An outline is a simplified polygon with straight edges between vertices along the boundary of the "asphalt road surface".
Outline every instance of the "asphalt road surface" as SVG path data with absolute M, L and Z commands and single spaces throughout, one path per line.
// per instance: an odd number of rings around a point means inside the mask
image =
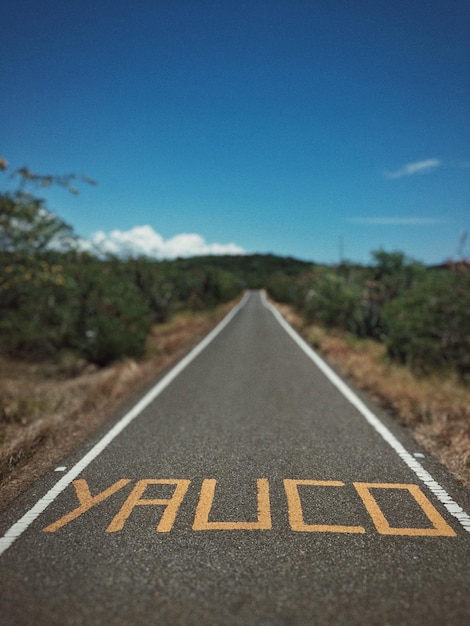
M 417 624 L 470 624 L 470 495 L 442 467 L 423 453 L 410 437 L 385 414 L 342 384 L 267 306 L 261 293 L 252 292 L 210 337 L 157 384 L 134 408 L 129 406 L 89 442 L 15 501 L 0 517 L 0 622 L 4 625 L 102 625 L 153 624 L 164 625 Z

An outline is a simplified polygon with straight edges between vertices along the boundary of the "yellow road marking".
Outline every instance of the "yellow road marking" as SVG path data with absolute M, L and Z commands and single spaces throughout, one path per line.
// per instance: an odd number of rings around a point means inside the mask
M 106 532 L 116 532 L 122 530 L 125 522 L 130 515 L 135 506 L 167 505 L 165 509 L 156 530 L 159 532 L 168 532 L 172 529 L 177 513 L 191 481 L 184 479 L 148 479 L 138 481 L 136 485 L 124 503 L 120 510 L 106 530 Z M 141 499 L 148 485 L 152 484 L 165 485 L 176 485 L 175 491 L 170 499 Z
M 199 502 L 197 506 L 193 528 L 193 530 L 268 530 L 272 528 L 271 520 L 269 490 L 269 484 L 267 479 L 262 478 L 257 480 L 257 498 L 258 520 L 254 522 L 241 521 L 237 522 L 209 521 L 209 517 L 213 502 L 215 493 L 216 479 L 205 479 L 202 484 Z
M 363 483 L 355 482 L 354 485 L 373 521 L 376 528 L 380 534 L 391 535 L 422 536 L 456 536 L 456 534 L 426 497 L 418 486 L 413 484 L 395 484 Z M 370 489 L 400 489 L 409 491 L 421 508 L 432 524 L 434 528 L 401 528 L 391 527 L 371 493 Z
M 343 487 L 344 483 L 340 481 L 293 480 L 285 478 L 284 483 L 287 499 L 289 520 L 290 526 L 293 531 L 310 532 L 327 532 L 350 533 L 365 533 L 365 529 L 360 526 L 329 525 L 321 524 L 305 524 L 303 517 L 303 511 L 298 486 L 302 485 L 330 487 Z
M 78 517 L 96 505 L 108 498 L 130 482 L 130 479 L 123 479 L 118 481 L 102 492 L 94 496 L 91 495 L 87 482 L 83 479 L 76 479 L 73 483 L 80 506 L 64 516 L 52 524 L 43 529 L 46 532 L 54 532 Z
M 438 536 L 455 537 L 456 533 L 435 508 L 416 484 L 373 483 L 353 482 L 354 486 L 379 533 L 385 535 L 424 536 Z M 116 532 L 120 531 L 136 506 L 165 506 L 156 532 L 170 532 L 173 527 L 177 514 L 191 482 L 186 479 L 144 479 L 137 482 L 124 503 L 107 528 L 105 532 Z M 203 479 L 192 530 L 268 530 L 272 529 L 269 487 L 268 479 L 262 478 L 257 480 L 257 521 L 209 521 L 214 499 L 217 480 L 213 479 Z M 298 486 L 326 487 L 333 488 L 344 487 L 345 483 L 341 481 L 329 481 L 284 479 L 284 484 L 287 500 L 289 525 L 294 532 L 366 533 L 362 526 L 353 526 L 326 524 L 305 524 L 302 503 Z M 425 528 L 392 527 L 372 494 L 373 489 L 387 490 L 392 489 L 405 491 L 409 493 L 420 507 L 433 526 Z M 85 479 L 77 479 L 72 482 L 80 505 L 45 528 L 45 532 L 55 532 L 105 500 L 130 483 L 131 479 L 122 479 L 96 495 L 92 495 Z M 143 498 L 144 493 L 149 485 L 174 485 L 175 488 L 170 498 Z

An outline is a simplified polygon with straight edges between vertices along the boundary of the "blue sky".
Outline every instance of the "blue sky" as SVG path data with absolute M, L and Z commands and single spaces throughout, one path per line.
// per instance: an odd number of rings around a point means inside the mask
M 0 153 L 13 169 L 26 165 L 36 173 L 86 173 L 99 181 L 97 187 L 82 186 L 78 197 L 59 189 L 46 193 L 47 205 L 72 225 L 78 234 L 114 250 L 143 251 L 160 258 L 208 252 L 268 252 L 321 262 L 337 263 L 341 255 L 350 261 L 369 262 L 371 249 L 399 250 L 423 262 L 436 263 L 457 255 L 461 234 L 470 228 L 470 7 L 468 0 L 401 1 L 370 0 L 166 0 L 138 1 L 16 0 L 1 6 L 2 37 L 0 44 Z

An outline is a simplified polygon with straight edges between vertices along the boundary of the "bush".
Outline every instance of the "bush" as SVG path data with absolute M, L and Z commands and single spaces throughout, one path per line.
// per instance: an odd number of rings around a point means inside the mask
M 428 270 L 419 283 L 412 289 L 384 305 L 382 313 L 387 329 L 387 335 L 385 341 L 390 356 L 422 372 L 426 372 L 436 368 L 451 367 L 463 377 L 470 375 L 470 273 L 451 272 L 447 270 Z
M 340 327 L 353 332 L 360 323 L 360 292 L 354 284 L 350 284 L 346 278 L 328 270 L 318 280 L 314 282 L 311 289 L 305 295 L 305 314 L 308 321 L 319 321 L 329 327 Z
M 17 255 L 2 255 L 3 270 L 0 276 L 0 344 L 3 350 L 20 356 L 26 354 L 36 357 L 50 356 L 68 342 L 73 334 L 76 323 L 76 311 L 75 304 L 76 286 L 60 259 L 55 254 L 52 259 L 45 256 Z
M 125 357 L 139 357 L 144 353 L 146 339 L 151 325 L 151 314 L 144 297 L 127 275 L 121 262 L 117 261 L 102 261 L 89 257 L 85 262 L 72 265 L 71 270 L 79 287 L 77 299 L 77 322 L 72 346 L 88 360 L 99 365 L 105 365 L 110 362 Z

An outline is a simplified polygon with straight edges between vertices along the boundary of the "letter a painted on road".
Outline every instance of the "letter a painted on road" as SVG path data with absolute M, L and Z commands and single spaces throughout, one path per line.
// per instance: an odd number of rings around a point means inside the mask
M 157 532 L 169 532 L 172 528 L 178 511 L 190 483 L 190 480 L 184 479 L 149 479 L 138 481 L 136 485 L 130 494 L 120 510 L 106 530 L 106 532 L 117 532 L 121 530 L 135 506 L 150 506 L 161 505 L 166 506 L 157 528 Z M 170 499 L 143 499 L 141 498 L 148 485 L 173 485 L 177 485 Z

